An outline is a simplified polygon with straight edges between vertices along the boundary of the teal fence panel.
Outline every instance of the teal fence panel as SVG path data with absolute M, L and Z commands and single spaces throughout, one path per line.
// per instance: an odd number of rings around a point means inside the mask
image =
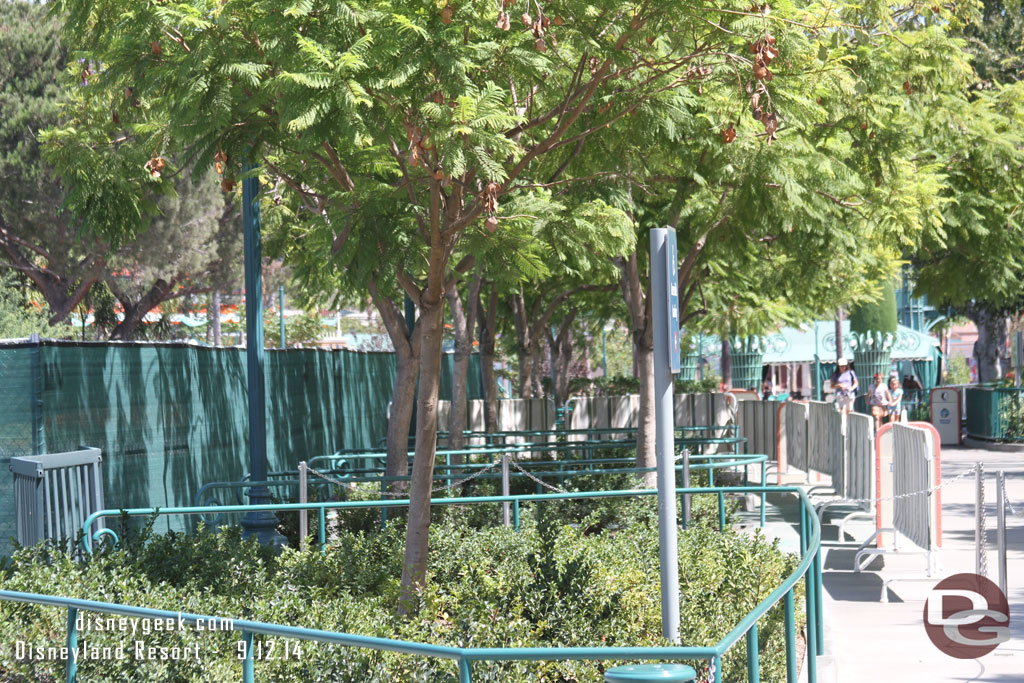
M 5 390 L 5 408 L 0 413 L 0 556 L 10 553 L 8 538 L 15 533 L 12 484 L 7 465 L 10 457 L 32 454 L 34 441 L 45 452 L 71 451 L 87 445 L 103 451 L 104 495 L 109 505 L 119 507 L 165 507 L 191 504 L 200 485 L 215 481 L 237 481 L 249 471 L 246 350 L 177 344 L 43 342 L 0 346 L 0 384 Z M 295 469 L 299 461 L 347 448 L 374 449 L 387 435 L 386 413 L 396 372 L 394 353 L 314 349 L 267 350 L 265 367 L 268 469 L 274 471 Z M 470 360 L 469 399 L 482 397 L 478 355 Z M 441 397 L 451 396 L 451 354 L 445 360 L 448 380 Z
M 19 344 L 0 347 L 0 385 L 3 389 L 3 407 L 0 411 L 0 556 L 8 555 L 11 550 L 10 540 L 16 533 L 14 506 L 14 482 L 9 467 L 11 457 L 30 455 L 35 453 L 34 435 L 39 433 L 34 427 L 33 402 L 37 394 L 33 365 L 38 356 L 37 345 Z
M 966 429 L 967 435 L 974 438 L 993 440 L 1024 441 L 1024 390 L 1011 387 L 988 387 L 972 386 L 965 388 Z

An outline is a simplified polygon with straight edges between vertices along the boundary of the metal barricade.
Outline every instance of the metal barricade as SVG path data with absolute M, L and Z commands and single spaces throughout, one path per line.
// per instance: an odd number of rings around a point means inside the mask
M 46 539 L 70 550 L 84 522 L 93 512 L 104 509 L 101 451 L 94 447 L 72 452 L 16 457 L 10 459 L 10 469 L 14 482 L 14 498 L 18 542 L 24 546 L 36 545 Z

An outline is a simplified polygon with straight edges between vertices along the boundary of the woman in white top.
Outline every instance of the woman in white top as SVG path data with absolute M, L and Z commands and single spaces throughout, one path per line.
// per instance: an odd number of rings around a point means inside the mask
M 892 401 L 891 395 L 885 383 L 881 374 L 875 374 L 873 384 L 869 387 L 868 396 L 868 403 L 870 407 L 871 413 L 875 420 L 876 431 L 881 427 L 889 406 Z

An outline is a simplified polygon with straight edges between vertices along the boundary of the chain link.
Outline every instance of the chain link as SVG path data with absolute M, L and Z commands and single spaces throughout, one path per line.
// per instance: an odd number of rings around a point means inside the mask
M 933 493 L 945 486 L 951 485 L 966 476 L 973 473 L 977 469 L 973 465 L 972 467 L 948 481 L 940 483 L 927 489 L 884 497 L 855 499 L 849 498 L 842 498 L 836 499 L 847 502 L 858 503 L 865 503 L 891 501 L 921 495 L 927 495 Z
M 538 484 L 546 488 L 559 493 L 569 493 L 566 490 L 547 483 L 543 481 L 524 469 L 515 458 L 510 457 L 509 462 L 513 467 Z
M 438 487 L 432 488 L 430 492 L 434 493 L 449 489 L 458 487 L 492 470 L 501 463 L 497 461 L 469 476 Z M 341 486 L 349 486 L 353 482 L 345 482 L 321 473 L 314 469 L 307 467 L 307 471 L 315 476 L 334 484 Z M 399 498 L 407 495 L 403 492 L 396 492 L 384 491 L 383 497 Z
M 979 530 L 980 546 L 975 549 L 978 554 L 979 568 L 979 575 L 987 577 L 988 575 L 987 556 L 988 552 L 987 541 L 985 491 L 984 466 L 981 462 L 976 466 L 980 471 L 980 487 L 978 490 L 978 509 L 980 513 L 979 517 L 976 521 Z
M 1005 505 L 1012 515 L 1024 518 L 1024 513 L 1016 509 L 1010 501 L 1005 484 L 1006 478 L 1005 475 L 1002 479 L 1001 484 Z

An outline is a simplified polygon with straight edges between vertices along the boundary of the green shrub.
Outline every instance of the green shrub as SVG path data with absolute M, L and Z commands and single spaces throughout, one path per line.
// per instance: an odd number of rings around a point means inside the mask
M 534 507 L 523 512 L 521 532 L 501 527 L 468 528 L 455 512 L 445 512 L 432 531 L 429 584 L 415 618 L 395 616 L 404 536 L 401 522 L 372 533 L 337 529 L 337 539 L 325 552 L 285 550 L 279 555 L 241 538 L 237 529 L 157 536 L 135 535 L 117 549 L 100 549 L 84 563 L 44 547 L 21 549 L 0 578 L 0 589 L 45 593 L 448 645 L 497 647 L 661 645 L 658 581 L 658 538 L 653 499 L 618 501 L 618 511 L 579 510 L 600 519 L 613 515 L 614 525 L 567 525 L 565 507 Z M 764 539 L 697 525 L 679 535 L 683 643 L 698 646 L 714 644 L 791 571 L 797 561 Z M 256 637 L 266 653 L 273 642 L 279 659 L 256 662 L 258 678 L 268 681 L 455 681 L 452 662 L 366 650 Z M 142 639 L 147 645 L 198 648 L 202 661 L 80 660 L 80 681 L 231 681 L 239 678 L 238 633 L 202 634 L 191 630 L 134 637 L 121 632 L 83 631 L 79 641 L 103 648 Z M 15 661 L 12 644 L 19 640 L 39 645 L 63 645 L 66 619 L 64 610 L 2 601 L 0 611 L 0 680 L 45 681 L 63 677 L 61 661 Z M 605 664 L 597 662 L 482 662 L 473 666 L 475 681 L 601 681 Z M 761 624 L 761 672 L 765 682 L 785 679 L 781 604 Z M 745 648 L 741 642 L 724 658 L 724 681 L 745 681 Z M 706 678 L 706 665 L 696 663 Z
M 850 314 L 850 332 L 863 334 L 872 332 L 893 333 L 897 332 L 897 309 L 894 286 L 892 282 L 886 281 L 881 284 L 881 292 L 878 300 L 861 304 Z

